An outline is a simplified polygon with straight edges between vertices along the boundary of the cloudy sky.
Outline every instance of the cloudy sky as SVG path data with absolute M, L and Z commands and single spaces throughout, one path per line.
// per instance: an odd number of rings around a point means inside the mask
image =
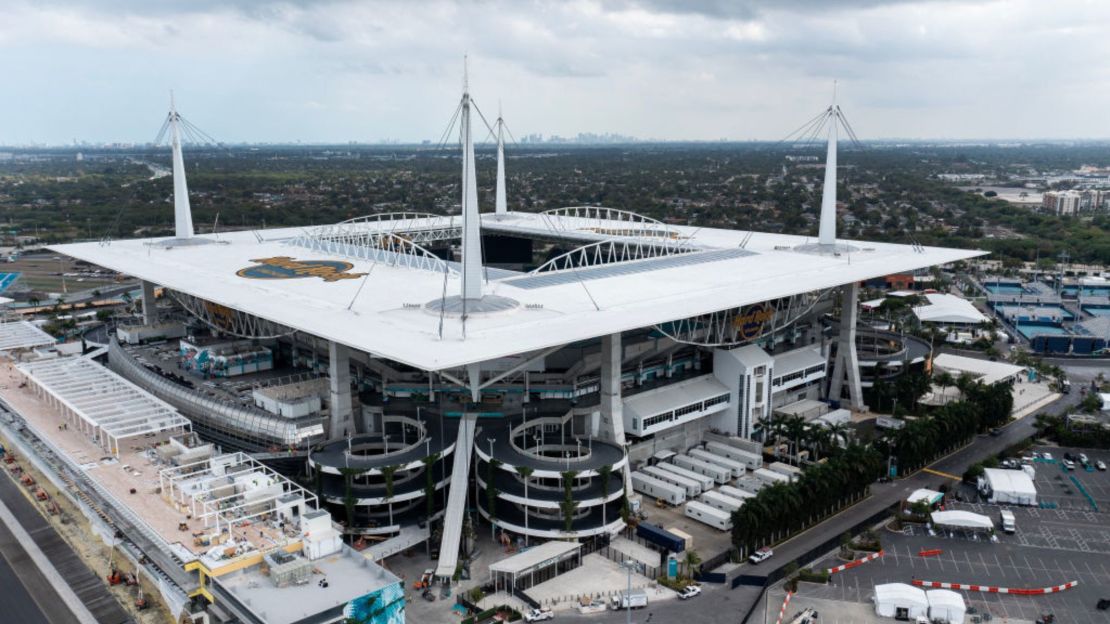
M 839 100 L 861 138 L 1109 138 L 1110 129 L 1110 2 L 1103 0 L 908 1 L 856 0 L 487 0 L 481 1 L 29 0 L 0 0 L 0 143 L 153 140 L 174 88 L 182 114 L 222 141 L 436 141 L 454 109 L 461 86 L 462 55 L 469 54 L 472 94 L 488 115 L 500 104 L 515 135 L 611 132 L 656 139 L 780 139 L 829 103 L 834 79 L 839 81 Z

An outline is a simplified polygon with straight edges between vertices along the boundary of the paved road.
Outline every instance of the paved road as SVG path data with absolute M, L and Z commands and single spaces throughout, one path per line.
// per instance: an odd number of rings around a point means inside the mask
M 61 613 L 62 618 L 69 615 L 69 619 L 62 619 L 52 622 L 38 605 L 36 600 L 28 591 L 24 583 L 32 581 L 30 574 L 17 574 L 4 554 L 0 559 L 0 611 L 3 615 L 3 621 L 18 622 L 22 624 L 60 624 L 60 622 L 76 622 L 67 610 Z M 34 584 L 35 592 L 40 595 L 39 600 L 48 605 L 61 603 L 56 594 L 47 584 Z M 13 558 L 21 570 L 34 565 L 17 543 L 9 545 L 15 549 Z M 0 546 L 0 551 L 9 551 L 6 546 Z M 11 538 L 5 529 L 3 538 Z

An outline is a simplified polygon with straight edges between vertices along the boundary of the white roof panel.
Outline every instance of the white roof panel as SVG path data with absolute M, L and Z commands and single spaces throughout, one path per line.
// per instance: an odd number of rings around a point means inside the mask
M 939 511 L 931 513 L 931 518 L 934 524 L 955 527 L 974 529 L 994 529 L 994 524 L 990 517 L 983 515 L 961 510 L 951 510 L 947 511 Z
M 574 542 L 569 542 L 553 540 L 489 565 L 489 571 L 511 574 L 521 573 L 548 561 L 581 549 L 581 544 Z
M 31 323 L 26 321 L 0 322 L 0 352 L 15 350 L 31 349 L 37 347 L 55 344 L 57 340 Z
M 652 389 L 626 397 L 623 401 L 623 408 L 641 419 L 671 411 L 677 408 L 686 406 L 729 393 L 729 389 L 711 374 Z
M 1021 470 L 988 468 L 984 470 L 984 475 L 993 491 L 1019 495 L 1036 496 L 1035 484 L 1028 474 Z
M 926 294 L 929 304 L 915 307 L 913 311 L 917 317 L 924 322 L 975 324 L 984 322 L 988 319 L 970 302 L 960 297 L 949 294 L 934 294 Z
M 1003 362 L 995 362 L 983 359 L 974 358 L 946 353 L 942 353 L 934 357 L 933 363 L 934 367 L 951 373 L 958 376 L 962 372 L 970 373 L 983 383 L 988 385 L 1017 376 L 1023 372 L 1026 368 Z
M 856 242 L 857 251 L 836 256 L 799 252 L 792 248 L 813 240 L 807 237 L 681 226 L 667 226 L 692 247 L 703 250 L 734 250 L 742 246 L 748 254 L 714 253 L 715 260 L 635 272 L 612 270 L 587 281 L 561 279 L 543 287 L 521 288 L 511 285 L 513 278 L 489 279 L 485 293 L 515 299 L 521 306 L 509 312 L 469 317 L 464 335 L 458 318 L 446 318 L 440 335 L 440 317 L 422 306 L 461 290 L 456 274 L 370 261 L 290 244 L 292 238 L 304 232 L 298 228 L 220 234 L 218 244 L 166 247 L 149 245 L 160 238 L 53 245 L 52 250 L 360 350 L 425 370 L 443 370 L 721 310 L 983 255 L 981 251 Z M 324 279 L 331 276 L 308 275 L 297 278 L 259 279 L 238 275 L 240 270 L 260 264 L 256 260 L 278 257 L 350 262 L 349 274 L 366 274 L 355 278 Z M 510 213 L 497 220 L 485 213 L 483 228 L 522 235 L 598 231 L 597 222 L 587 229 L 553 215 Z M 613 221 L 613 229 L 627 228 L 627 223 Z

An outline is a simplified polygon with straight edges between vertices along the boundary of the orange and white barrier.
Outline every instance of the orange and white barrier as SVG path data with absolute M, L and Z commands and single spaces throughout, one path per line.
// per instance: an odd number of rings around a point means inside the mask
M 827 573 L 831 575 L 837 573 L 853 568 L 857 567 L 866 563 L 874 560 L 884 555 L 884 551 L 880 550 L 857 560 L 831 568 L 827 569 Z
M 787 607 L 792 598 L 793 592 L 787 592 L 783 603 L 780 609 L 780 612 L 776 624 L 781 624 L 784 618 Z
M 1010 588 L 994 586 L 928 581 L 916 580 L 912 581 L 913 585 L 926 588 L 941 589 L 963 590 L 1015 595 L 1042 595 L 1058 593 L 1078 586 L 1078 580 L 1063 584 L 1044 588 Z
M 918 554 L 918 556 L 923 557 L 939 556 L 944 552 L 940 549 L 921 549 Z

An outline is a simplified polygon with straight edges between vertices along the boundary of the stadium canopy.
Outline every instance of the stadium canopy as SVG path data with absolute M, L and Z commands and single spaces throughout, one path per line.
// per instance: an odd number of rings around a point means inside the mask
M 220 233 L 219 244 L 172 246 L 164 239 L 138 239 L 53 245 L 50 250 L 168 288 L 172 297 L 200 299 L 207 308 L 228 309 L 426 371 L 442 371 L 586 340 L 833 288 L 878 277 L 983 256 L 983 251 L 840 240 L 852 253 L 809 252 L 810 237 L 664 224 L 632 228 L 627 221 L 611 219 L 609 209 L 585 207 L 541 214 L 518 212 L 480 215 L 483 234 L 562 241 L 612 247 L 612 256 L 628 257 L 627 248 L 644 251 L 637 257 L 617 263 L 562 267 L 531 273 L 490 273 L 484 287 L 495 307 L 468 313 L 464 331 L 461 314 L 445 320 L 447 293 L 458 292 L 462 278 L 452 265 L 414 248 L 409 238 L 399 242 L 396 234 L 456 228 L 446 217 L 428 216 L 406 220 L 403 232 L 394 221 L 360 221 L 308 230 L 291 228 Z M 386 253 L 383 240 L 401 251 Z
M 940 527 L 973 531 L 989 531 L 994 529 L 993 521 L 987 516 L 966 511 L 960 510 L 951 510 L 949 511 L 938 511 L 931 514 L 932 521 L 935 526 Z
M 929 618 L 934 621 L 943 621 L 952 624 L 962 624 L 965 620 L 966 606 L 963 597 L 957 592 L 945 589 L 926 590 L 927 599 L 929 604 Z
M 178 433 L 191 430 L 191 422 L 174 408 L 106 368 L 84 357 L 69 357 L 36 361 L 18 365 L 20 371 L 34 390 L 70 419 L 77 428 L 97 441 L 105 450 L 118 456 L 120 441 L 153 433 L 168 432 Z
M 908 504 L 912 505 L 920 502 L 924 502 L 931 506 L 936 504 L 943 500 L 944 496 L 941 492 L 923 488 L 914 491 L 906 500 Z
M 914 307 L 913 311 L 920 321 L 925 322 L 967 325 L 977 325 L 988 320 L 972 303 L 958 296 L 948 294 L 932 293 L 925 295 L 929 302 L 925 305 Z
M 956 376 L 966 372 L 971 375 L 987 386 L 1003 381 L 1016 380 L 1026 371 L 1024 367 L 1006 363 L 955 355 L 947 353 L 941 353 L 932 360 L 934 368 L 946 371 Z

